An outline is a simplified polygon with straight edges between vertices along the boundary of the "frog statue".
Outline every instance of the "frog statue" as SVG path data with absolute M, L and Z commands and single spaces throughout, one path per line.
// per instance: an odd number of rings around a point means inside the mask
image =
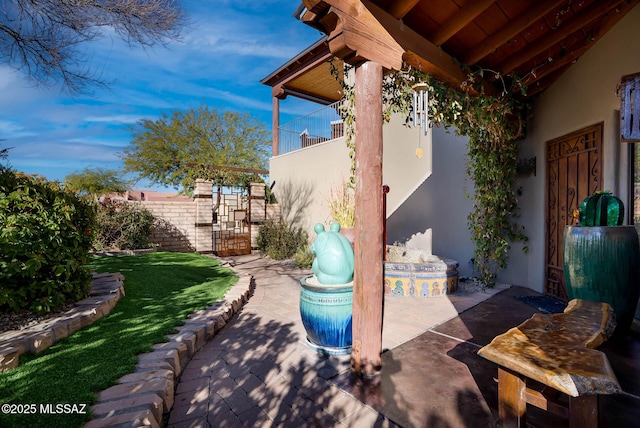
M 311 251 L 316 257 L 312 265 L 313 273 L 321 284 L 345 284 L 353 281 L 354 263 L 354 254 L 353 249 L 348 239 L 339 233 L 340 229 L 340 225 L 336 222 L 332 222 L 329 231 L 325 231 L 325 226 L 321 223 L 317 223 L 314 227 L 317 237 L 311 246 Z

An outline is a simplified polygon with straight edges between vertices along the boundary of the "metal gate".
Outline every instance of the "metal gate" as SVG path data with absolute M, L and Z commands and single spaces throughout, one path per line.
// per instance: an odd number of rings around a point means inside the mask
M 567 296 L 564 281 L 562 255 L 564 227 L 573 223 L 573 212 L 584 198 L 598 190 L 602 190 L 602 143 L 603 123 L 595 125 L 547 142 L 547 172 L 546 185 L 547 189 L 546 214 L 546 294 L 566 300 Z
M 251 253 L 251 232 L 249 195 L 246 190 L 231 189 L 223 187 L 218 187 L 217 196 L 214 195 L 215 200 L 213 210 L 213 247 L 215 255 L 223 256 L 243 255 Z

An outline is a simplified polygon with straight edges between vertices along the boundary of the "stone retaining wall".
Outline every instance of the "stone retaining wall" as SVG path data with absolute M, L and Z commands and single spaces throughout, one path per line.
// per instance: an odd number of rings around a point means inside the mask
M 177 326 L 178 334 L 167 335 L 169 342 L 153 345 L 153 352 L 139 354 L 135 372 L 119 378 L 118 384 L 100 392 L 97 403 L 92 406 L 92 414 L 94 419 L 86 424 L 84 428 L 95 428 L 119 426 L 134 427 L 141 426 L 159 428 L 163 425 L 164 416 L 169 413 L 174 403 L 174 395 L 178 377 L 196 352 L 217 334 L 248 300 L 255 283 L 250 275 L 240 276 L 237 283 L 225 295 L 223 300 L 205 309 L 191 314 L 183 326 Z
M 119 273 L 93 274 L 90 296 L 76 303 L 76 307 L 54 318 L 49 319 L 25 329 L 7 331 L 0 334 L 0 372 L 12 369 L 19 365 L 19 356 L 27 352 L 40 353 L 58 341 L 91 324 L 110 313 L 120 298 L 125 295 L 123 282 L 125 277 Z

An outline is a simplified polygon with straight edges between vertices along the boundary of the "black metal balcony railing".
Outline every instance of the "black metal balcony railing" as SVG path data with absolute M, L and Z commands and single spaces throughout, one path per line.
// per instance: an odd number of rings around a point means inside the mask
M 284 154 L 323 142 L 342 137 L 344 134 L 344 125 L 338 110 L 343 101 L 338 101 L 312 113 L 301 117 L 282 125 L 278 129 L 279 154 Z

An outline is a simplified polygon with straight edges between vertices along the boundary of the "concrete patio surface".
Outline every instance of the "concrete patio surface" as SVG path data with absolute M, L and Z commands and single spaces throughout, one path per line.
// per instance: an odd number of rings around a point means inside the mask
M 167 427 L 396 427 L 494 427 L 497 420 L 497 366 L 477 355 L 476 351 L 494 337 L 537 313 L 536 309 L 515 299 L 515 295 L 538 294 L 523 287 L 500 286 L 482 291 L 457 293 L 441 298 L 408 298 L 385 296 L 382 371 L 374 380 L 363 380 L 352 374 L 349 356 L 328 357 L 317 354 L 307 346 L 299 312 L 299 279 L 310 272 L 254 255 L 221 259 L 239 274 L 251 274 L 255 280 L 255 292 L 233 320 L 194 356 L 183 371 L 176 389 L 175 402 L 167 422 Z M 601 414 L 608 414 L 610 409 L 617 409 L 607 420 L 616 423 L 637 421 L 640 416 L 640 377 L 635 356 L 640 356 L 640 339 L 635 333 L 625 343 L 609 345 L 608 355 L 623 387 L 625 394 L 601 400 Z M 542 415 L 538 418 L 544 426 L 559 426 Z

